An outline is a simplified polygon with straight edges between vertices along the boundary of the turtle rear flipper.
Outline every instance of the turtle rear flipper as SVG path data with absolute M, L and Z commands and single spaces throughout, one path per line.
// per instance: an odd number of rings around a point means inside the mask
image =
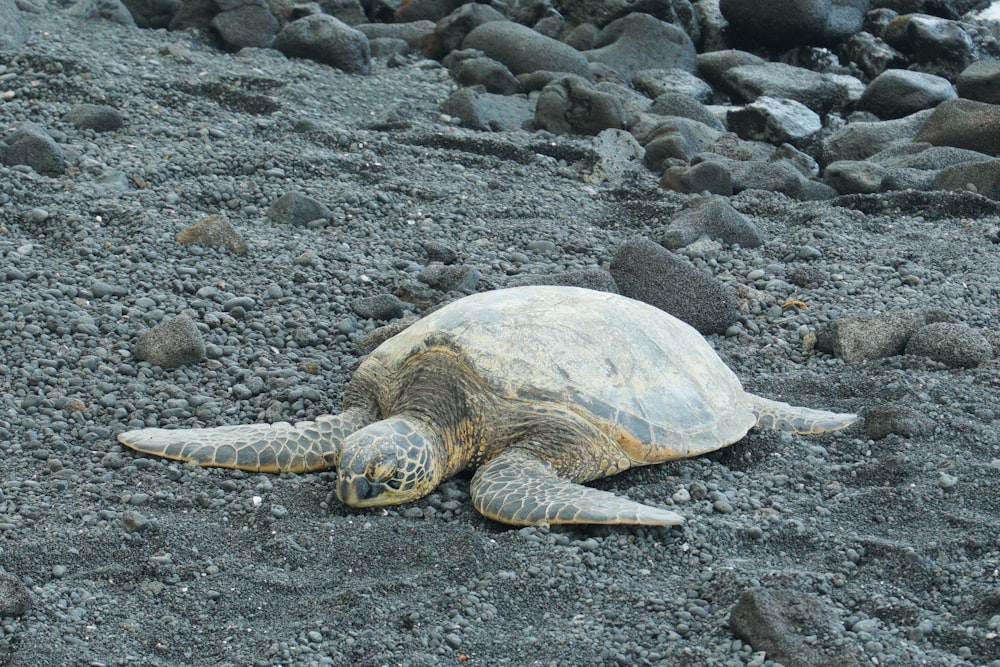
M 552 465 L 537 458 L 528 451 L 512 448 L 503 452 L 479 468 L 471 483 L 471 496 L 476 509 L 486 517 L 508 524 L 519 525 L 576 524 L 678 525 L 684 522 L 683 517 L 671 511 L 637 503 L 604 491 L 581 485 L 559 477 Z
M 349 411 L 339 415 L 321 417 L 314 421 L 305 421 L 292 424 L 286 422 L 181 430 L 153 428 L 130 431 L 120 434 L 117 440 L 122 444 L 139 452 L 192 463 L 202 466 L 221 467 L 268 473 L 318 471 L 337 467 L 344 438 L 362 425 L 362 415 Z
M 857 414 L 843 413 L 836 413 L 797 406 L 752 395 L 754 412 L 758 418 L 757 427 L 766 428 L 804 435 L 816 434 L 839 430 L 848 427 L 858 419 Z

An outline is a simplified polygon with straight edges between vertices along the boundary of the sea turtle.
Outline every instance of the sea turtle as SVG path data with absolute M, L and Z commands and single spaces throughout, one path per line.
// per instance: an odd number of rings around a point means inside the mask
M 343 412 L 311 421 L 180 430 L 144 429 L 122 433 L 117 440 L 140 452 L 212 466 L 267 472 L 337 470 L 336 496 L 345 504 L 357 507 L 381 506 L 414 501 L 463 469 L 475 469 L 470 492 L 476 509 L 491 519 L 515 525 L 578 524 L 676 525 L 684 518 L 669 510 L 635 502 L 580 484 L 634 467 L 688 457 L 719 449 L 741 439 L 753 425 L 804 434 L 842 429 L 856 420 L 856 416 L 797 407 L 749 394 L 696 330 L 663 311 L 625 296 L 573 287 L 529 286 L 485 292 L 462 298 L 430 314 L 381 344 L 360 364 L 345 391 Z

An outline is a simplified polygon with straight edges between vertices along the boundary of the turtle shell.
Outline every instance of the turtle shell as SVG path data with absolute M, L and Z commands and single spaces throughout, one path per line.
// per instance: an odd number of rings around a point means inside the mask
M 565 286 L 527 286 L 481 293 L 460 299 L 428 315 L 376 349 L 371 356 L 391 370 L 443 336 L 462 352 L 475 372 L 501 396 L 529 401 L 550 401 L 581 408 L 614 425 L 639 442 L 640 458 L 651 462 L 710 451 L 740 439 L 756 422 L 752 400 L 738 380 L 696 329 L 654 306 L 619 295 Z

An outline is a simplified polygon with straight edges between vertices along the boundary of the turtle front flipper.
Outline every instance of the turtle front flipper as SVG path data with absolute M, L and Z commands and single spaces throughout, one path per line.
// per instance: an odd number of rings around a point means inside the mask
M 560 477 L 551 464 L 539 459 L 530 452 L 515 447 L 504 451 L 479 468 L 472 480 L 471 489 L 472 500 L 476 509 L 486 517 L 512 525 L 583 524 L 678 525 L 685 521 L 682 516 L 671 511 L 637 503 L 617 496 L 611 493 L 578 484 Z
M 330 415 L 292 424 L 286 422 L 193 429 L 171 429 L 149 428 L 121 433 L 117 438 L 120 443 L 139 452 L 201 465 L 270 473 L 319 471 L 337 466 L 345 438 L 369 421 L 363 410 L 351 409 L 339 415 Z

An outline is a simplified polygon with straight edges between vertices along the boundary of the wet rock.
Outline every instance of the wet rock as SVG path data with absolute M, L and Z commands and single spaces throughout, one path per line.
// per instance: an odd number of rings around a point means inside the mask
M 727 124 L 730 130 L 736 133 L 741 139 L 763 141 L 777 145 L 788 143 L 794 146 L 808 146 L 823 127 L 820 116 L 804 105 L 794 100 L 760 96 L 754 101 L 740 108 L 732 109 L 727 113 Z
M 369 74 L 371 69 L 371 54 L 368 39 L 364 34 L 331 16 L 323 14 L 317 14 L 296 20 L 284 27 L 274 38 L 272 47 L 290 57 L 309 59 L 338 68 L 349 74 Z
M 690 166 L 682 166 L 670 167 L 665 170 L 659 184 L 660 188 L 685 193 L 707 193 L 725 196 L 733 195 L 732 175 L 725 165 L 715 161 L 707 160 Z
M 756 650 L 766 652 L 769 658 L 788 667 L 860 667 L 866 663 L 863 654 L 853 644 L 836 640 L 844 635 L 844 626 L 837 609 L 817 596 L 798 590 L 754 588 L 744 591 L 730 613 L 729 624 L 734 634 L 750 644 Z
M 25 123 L 5 138 L 4 142 L 0 144 L 0 163 L 8 165 L 27 165 L 40 174 L 55 176 L 65 172 L 65 159 L 62 149 L 42 127 L 33 123 Z
M 824 171 L 823 182 L 842 194 L 873 193 L 881 190 L 883 180 L 887 172 L 886 168 L 874 162 L 864 161 L 835 161 L 828 165 Z
M 147 361 L 151 364 L 167 369 L 171 369 L 186 365 L 195 364 L 205 359 L 205 346 L 201 335 L 194 321 L 185 314 L 170 319 L 140 335 L 139 339 L 132 352 L 134 359 Z
M 941 170 L 935 177 L 932 183 L 933 189 L 942 190 L 968 190 L 996 200 L 1000 200 L 1000 159 L 979 162 L 955 165 Z
M 933 110 L 916 135 L 914 141 L 969 149 L 992 155 L 1000 155 L 1000 105 L 989 104 L 960 98 L 943 102 Z
M 693 73 L 696 63 L 696 52 L 694 44 L 686 32 L 678 26 L 659 20 L 648 14 L 634 13 L 612 22 L 603 29 L 594 42 L 594 48 L 583 53 L 589 61 L 601 63 L 615 70 L 629 83 L 638 71 L 650 69 L 679 69 Z
M 729 23 L 732 34 L 751 41 L 756 41 L 778 48 L 788 48 L 799 45 L 832 45 L 861 30 L 865 13 L 869 8 L 869 0 L 773 0 L 763 3 L 752 0 L 720 0 L 719 5 L 722 14 Z
M 267 212 L 267 217 L 277 223 L 283 224 L 304 225 L 320 219 L 327 219 L 331 218 L 331 212 L 325 205 L 298 191 L 289 191 L 283 195 L 270 206 Z
M 610 271 L 622 294 L 653 305 L 692 325 L 703 334 L 722 333 L 738 318 L 737 300 L 731 290 L 709 275 L 693 267 L 689 263 L 658 244 L 643 238 L 633 238 L 622 243 L 617 249 L 611 262 Z
M 1000 60 L 984 60 L 972 63 L 958 75 L 956 82 L 958 93 L 960 97 L 1000 106 Z
M 536 102 L 535 121 L 538 126 L 556 134 L 574 134 L 595 135 L 609 128 L 622 129 L 626 123 L 623 105 L 616 97 L 596 90 L 588 84 L 586 80 L 575 76 L 567 76 L 549 84 L 543 89 Z
M 910 337 L 905 346 L 905 353 L 927 357 L 953 368 L 969 368 L 977 366 L 992 356 L 992 346 L 981 332 L 962 323 L 934 322 L 918 328 Z
M 635 73 L 632 80 L 632 84 L 635 89 L 647 96 L 654 99 L 664 95 L 670 95 L 675 99 L 680 95 L 696 102 L 707 103 L 711 101 L 713 93 L 712 88 L 703 80 L 686 70 L 674 68 L 668 69 L 656 69 L 642 70 Z M 684 114 L 663 114 L 667 115 L 686 115 Z
M 817 331 L 817 348 L 850 362 L 860 361 L 864 359 L 882 358 L 902 354 L 908 341 L 915 331 L 928 323 L 928 315 L 923 312 L 894 312 L 837 319 L 821 330 Z
M 489 57 L 502 63 L 515 75 L 543 70 L 571 73 L 585 78 L 589 77 L 590 71 L 586 58 L 582 54 L 566 44 L 541 34 L 527 27 L 508 21 L 491 21 L 478 26 L 467 35 L 463 43 L 464 49 L 477 49 Z
M 864 415 L 864 429 L 867 436 L 874 440 L 882 439 L 891 434 L 895 434 L 905 437 L 914 437 L 931 434 L 934 429 L 934 422 L 917 410 L 898 404 L 889 403 L 876 406 L 868 410 Z
M 238 255 L 242 255 L 248 253 L 248 247 L 247 243 L 226 217 L 219 215 L 213 215 L 205 218 L 197 223 L 178 232 L 175 238 L 178 242 L 187 244 L 191 243 L 209 246 L 224 246 L 231 252 Z
M 751 102 L 762 96 L 791 99 L 800 102 L 819 114 L 824 114 L 842 102 L 842 89 L 835 79 L 828 75 L 781 63 L 776 62 L 757 65 L 744 65 L 728 69 L 722 76 L 726 88 L 739 99 L 745 102 Z
M 865 89 L 857 104 L 856 109 L 873 113 L 881 119 L 890 119 L 901 118 L 925 109 L 932 109 L 945 100 L 956 98 L 957 94 L 948 79 L 930 74 L 898 69 L 890 69 L 877 76 Z
M 236 50 L 247 47 L 268 47 L 278 32 L 280 25 L 264 0 L 216 0 L 221 11 L 212 18 L 210 25 L 229 49 Z
M 950 68 L 956 73 L 975 60 L 987 55 L 981 52 L 974 39 L 961 23 L 938 17 L 915 13 L 908 13 L 893 19 L 885 28 L 882 37 L 889 45 L 905 54 L 913 60 L 922 63 L 933 63 Z
M 757 247 L 763 244 L 763 236 L 759 228 L 748 218 L 733 208 L 724 197 L 714 196 L 694 199 L 688 202 L 686 208 L 674 216 L 664 233 L 661 244 L 668 249 L 675 250 L 691 243 L 704 236 L 730 244 L 739 244 L 744 247 Z
M 684 94 L 668 92 L 660 95 L 655 98 L 652 105 L 647 109 L 647 113 L 665 116 L 677 116 L 692 119 L 719 131 L 725 132 L 727 128 L 720 119 L 694 98 Z
M 907 61 L 904 55 L 890 46 L 883 40 L 867 32 L 860 32 L 851 36 L 844 45 L 844 53 L 851 62 L 855 63 L 862 72 L 869 78 L 874 78 L 888 69 L 905 67 Z
M 421 42 L 421 47 L 429 57 L 439 59 L 451 52 L 460 48 L 467 35 L 478 26 L 491 21 L 507 21 L 506 17 L 491 6 L 477 3 L 471 3 L 463 5 L 433 25 L 433 33 Z
M 119 111 L 107 105 L 83 104 L 78 104 L 63 116 L 64 120 L 82 129 L 88 129 L 98 132 L 105 132 L 119 129 L 124 126 L 124 119 Z
M 767 64 L 766 60 L 750 52 L 732 49 L 701 53 L 697 57 L 695 74 L 714 87 L 723 89 L 726 85 L 725 74 L 731 69 L 742 66 Z

